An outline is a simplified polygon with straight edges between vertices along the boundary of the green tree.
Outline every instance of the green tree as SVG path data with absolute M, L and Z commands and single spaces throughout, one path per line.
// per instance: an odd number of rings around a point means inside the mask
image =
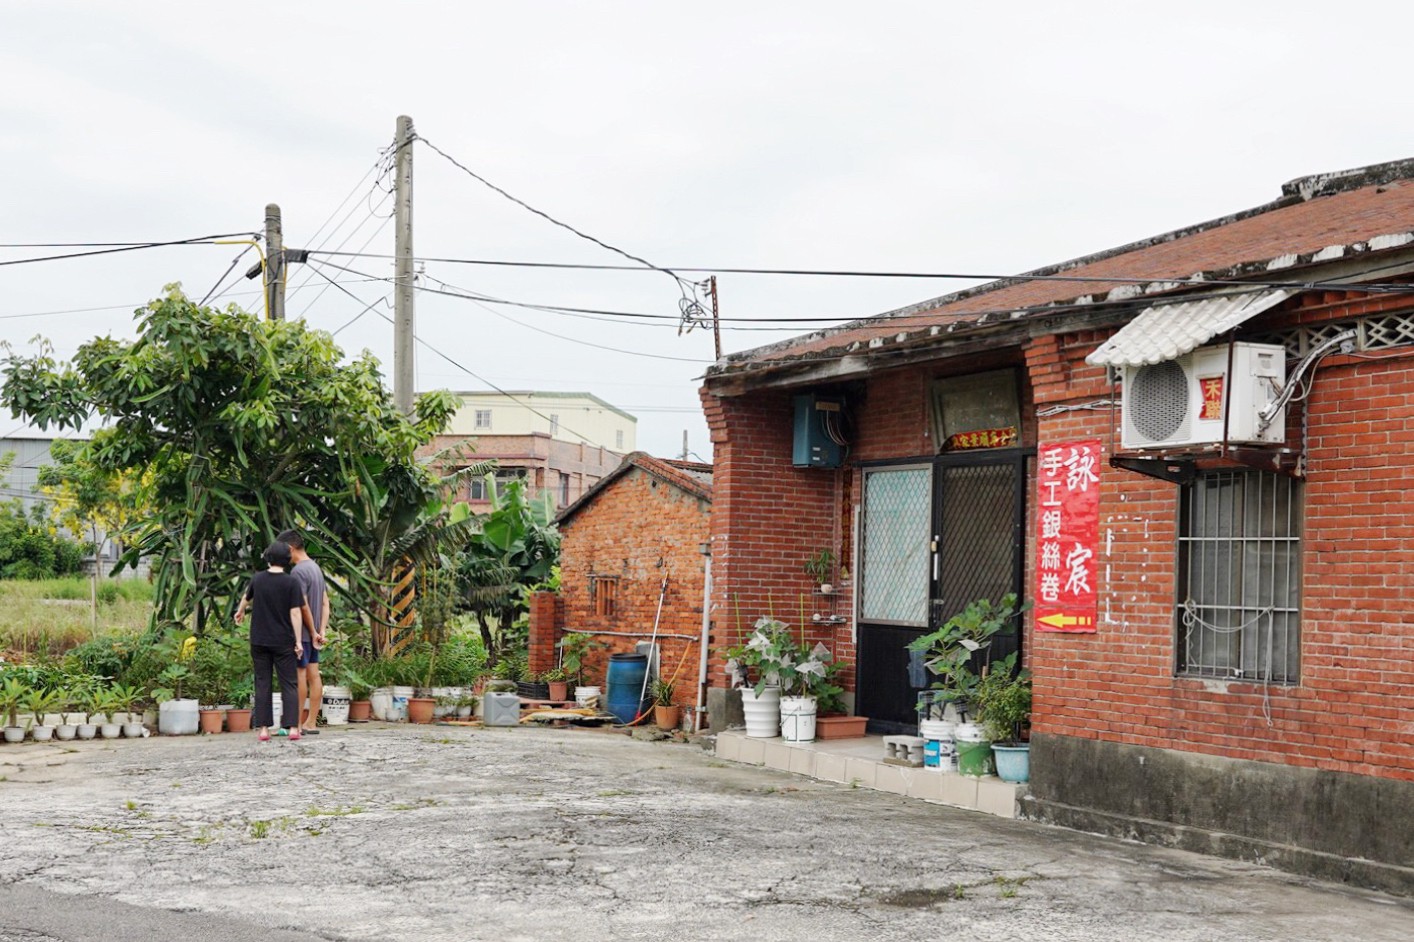
M 280 529 L 303 526 L 338 588 L 367 611 L 389 574 L 372 560 L 375 552 L 387 558 L 419 514 L 391 513 L 390 507 L 427 509 L 423 498 L 437 485 L 416 454 L 445 424 L 460 401 L 445 390 L 421 396 L 411 417 L 397 410 L 383 385 L 376 360 L 366 352 L 347 363 L 329 335 L 296 321 L 265 322 L 232 306 L 222 310 L 196 305 L 175 285 L 138 312 L 138 336 L 129 342 L 101 336 L 81 346 L 71 363 L 58 363 L 47 345 L 28 358 L 11 352 L 3 363 L 0 403 L 40 427 L 79 428 L 96 413 L 105 423 L 81 449 L 81 459 L 110 474 L 142 474 L 138 495 L 152 510 L 124 532 L 126 566 L 151 557 L 156 572 L 154 624 L 189 623 L 199 632 L 216 604 L 229 612 L 260 552 Z M 379 513 L 391 514 L 376 547 L 362 542 Z
M 458 563 L 457 576 L 463 603 L 477 618 L 489 666 L 494 667 L 516 642 L 515 618 L 526 609 L 525 590 L 548 578 L 559 559 L 560 535 L 553 522 L 554 506 L 552 494 L 543 491 L 536 499 L 527 498 L 523 480 L 511 480 L 500 490 L 493 475 L 486 475 L 492 509 L 481 519 L 479 530 L 470 537 Z

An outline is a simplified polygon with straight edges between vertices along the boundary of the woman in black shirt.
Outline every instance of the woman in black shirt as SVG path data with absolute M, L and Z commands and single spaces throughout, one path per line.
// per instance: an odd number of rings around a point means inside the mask
M 255 574 L 235 615 L 238 624 L 248 606 L 251 611 L 250 644 L 255 676 L 255 693 L 252 725 L 258 728 L 259 741 L 270 740 L 270 727 L 274 725 L 271 671 L 273 667 L 280 681 L 282 706 L 281 726 L 289 730 L 289 739 L 300 739 L 298 724 L 297 660 L 301 653 L 301 609 L 304 603 L 304 595 L 297 580 L 288 571 L 291 559 L 290 546 L 276 541 L 262 554 L 268 570 Z

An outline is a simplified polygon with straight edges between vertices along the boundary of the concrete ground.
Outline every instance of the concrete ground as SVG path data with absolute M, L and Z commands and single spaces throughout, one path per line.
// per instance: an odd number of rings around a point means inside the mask
M 601 940 L 832 940 L 1014 937 L 1038 940 L 1358 940 L 1404 942 L 1414 936 L 1414 902 L 1312 882 L 1256 866 L 1115 841 L 716 760 L 696 746 L 635 741 L 618 734 L 580 730 L 383 726 L 333 728 L 300 743 L 256 743 L 252 734 L 0 748 L 0 942 L 98 939 Z

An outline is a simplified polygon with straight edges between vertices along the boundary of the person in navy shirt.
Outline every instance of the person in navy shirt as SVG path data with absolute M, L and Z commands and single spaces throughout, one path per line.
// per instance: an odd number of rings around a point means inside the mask
M 254 575 L 235 614 L 235 621 L 240 624 L 248 607 L 251 613 L 250 646 L 255 678 L 255 693 L 252 725 L 257 728 L 259 741 L 270 741 L 270 727 L 274 726 L 272 687 L 272 667 L 279 680 L 282 704 L 281 726 L 293 741 L 300 739 L 297 664 L 302 652 L 302 609 L 304 605 L 304 591 L 290 571 L 291 551 L 287 544 L 278 541 L 271 544 L 262 555 L 268 569 Z

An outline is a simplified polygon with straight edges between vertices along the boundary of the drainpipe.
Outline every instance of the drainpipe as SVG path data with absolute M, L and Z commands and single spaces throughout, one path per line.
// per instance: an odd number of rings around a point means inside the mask
M 708 681 L 708 649 L 710 629 L 710 604 L 712 587 L 711 542 L 699 543 L 699 552 L 704 556 L 704 577 L 702 631 L 700 645 L 700 661 L 698 690 L 693 723 L 693 733 L 702 732 L 702 716 L 704 708 Z

